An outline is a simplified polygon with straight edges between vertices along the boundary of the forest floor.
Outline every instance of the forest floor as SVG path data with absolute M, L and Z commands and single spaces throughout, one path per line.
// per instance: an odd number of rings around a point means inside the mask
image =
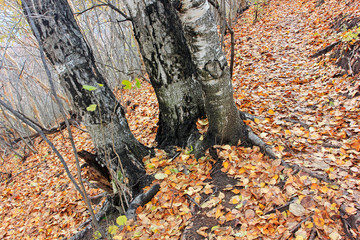
M 345 1 L 327 0 L 317 8 L 317 1 L 299 0 L 293 1 L 271 0 L 268 4 L 252 7 L 241 15 L 234 26 L 236 43 L 235 49 L 234 96 L 239 109 L 257 116 L 255 121 L 245 121 L 267 143 L 271 145 L 280 158 L 293 167 L 289 168 L 282 167 L 280 159 L 272 160 L 260 153 L 256 146 L 252 149 L 234 146 L 216 146 L 203 158 L 195 159 L 189 151 L 178 149 L 182 153 L 175 159 L 169 160 L 165 153 L 158 151 L 155 157 L 144 159 L 147 172 L 156 176 L 154 183 L 160 183 L 161 190 L 146 206 L 138 208 L 136 222 L 128 220 L 123 230 L 113 232 L 113 239 L 348 239 L 359 239 L 360 231 L 360 101 L 359 76 L 349 76 L 335 66 L 335 60 L 328 54 L 318 58 L 309 57 L 342 37 L 333 27 L 342 16 L 360 14 L 360 3 L 354 0 Z M 80 224 L 89 218 L 85 205 L 67 177 L 59 160 L 44 142 L 37 138 L 35 146 L 39 154 L 33 154 L 24 161 L 15 157 L 3 160 L 0 167 L 0 172 L 12 172 L 13 179 L 0 181 L 0 239 L 57 239 L 68 238 L 81 229 Z M 134 135 L 147 146 L 156 146 L 155 139 L 158 110 L 156 98 L 151 86 L 144 81 L 140 89 L 122 90 L 117 91 L 127 109 L 127 116 Z M 63 132 L 48 136 L 67 161 L 71 171 L 75 176 L 76 168 L 67 132 Z M 91 151 L 93 147 L 89 135 L 74 127 L 73 132 L 78 149 Z M 202 119 L 198 124 L 200 130 L 205 132 L 207 121 Z M 99 189 L 88 188 L 89 195 L 94 196 L 100 193 Z M 256 8 L 258 12 L 258 21 L 254 23 Z M 93 206 L 97 211 L 102 204 Z

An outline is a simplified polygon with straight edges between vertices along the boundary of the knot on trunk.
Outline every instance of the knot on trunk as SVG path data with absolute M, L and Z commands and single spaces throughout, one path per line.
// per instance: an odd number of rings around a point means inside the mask
M 206 72 L 212 76 L 212 77 L 216 79 L 221 77 L 223 73 L 224 68 L 218 60 L 210 60 L 205 64 L 205 68 Z

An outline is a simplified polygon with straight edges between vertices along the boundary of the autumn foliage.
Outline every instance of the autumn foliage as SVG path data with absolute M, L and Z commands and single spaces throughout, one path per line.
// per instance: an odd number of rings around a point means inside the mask
M 308 57 L 343 37 L 331 27 L 339 15 L 360 13 L 359 1 L 344 1 L 328 0 L 316 8 L 317 1 L 298 0 L 294 1 L 271 0 L 257 7 L 252 7 L 241 15 L 234 26 L 236 43 L 235 48 L 235 65 L 233 81 L 235 100 L 240 110 L 256 115 L 255 121 L 245 121 L 265 142 L 274 147 L 279 159 L 273 160 L 262 154 L 257 147 L 215 146 L 207 151 L 206 156 L 196 160 L 189 149 L 178 149 L 179 155 L 172 159 L 164 151 L 156 150 L 156 156 L 143 159 L 148 173 L 155 176 L 154 184 L 159 183 L 161 187 L 159 193 L 146 205 L 137 209 L 137 221 L 127 221 L 122 230 L 112 231 L 113 239 L 257 239 L 261 237 L 265 239 L 356 239 L 360 234 L 359 222 L 360 210 L 360 102 L 359 75 L 351 76 L 337 67 L 330 53 L 315 59 Z M 0 172 L 11 171 L 13 178 L 1 180 L 0 205 L 1 220 L 0 239 L 57 239 L 70 236 L 81 229 L 79 225 L 89 218 L 85 205 L 65 174 L 57 158 L 44 143 L 37 139 L 35 144 L 39 154 L 30 156 L 24 163 L 15 157 L 4 159 Z M 158 108 L 155 95 L 151 87 L 145 80 L 140 89 L 118 90 L 117 95 L 123 97 L 131 130 L 141 142 L 149 146 L 156 146 L 155 139 Z M 74 175 L 75 167 L 73 154 L 65 131 L 49 136 L 67 160 Z M 93 150 L 89 135 L 73 127 L 78 150 Z M 198 120 L 200 132 L 206 132 L 207 120 Z M 88 193 L 94 197 L 101 190 L 89 188 Z M 257 11 L 258 22 L 253 23 L 254 11 Z M 282 160 L 291 166 L 285 167 Z

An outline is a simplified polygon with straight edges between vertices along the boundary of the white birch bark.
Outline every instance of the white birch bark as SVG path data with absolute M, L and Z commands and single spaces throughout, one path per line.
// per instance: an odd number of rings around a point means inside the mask
M 187 42 L 191 52 L 192 58 L 197 68 L 201 85 L 205 95 L 205 105 L 206 111 L 209 121 L 208 137 L 217 143 L 231 143 L 235 144 L 245 133 L 245 129 L 244 124 L 240 118 L 238 110 L 235 105 L 233 98 L 233 92 L 230 73 L 225 54 L 222 51 L 218 36 L 215 19 L 211 10 L 209 4 L 206 0 L 181 0 L 177 10 L 180 17 Z

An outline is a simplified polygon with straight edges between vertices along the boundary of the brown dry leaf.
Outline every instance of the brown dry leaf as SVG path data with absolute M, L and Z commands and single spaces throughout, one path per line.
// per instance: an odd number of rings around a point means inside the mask
M 204 226 L 205 227 L 200 227 L 196 232 L 200 235 L 204 237 L 208 237 L 208 233 L 206 233 L 206 230 L 208 230 L 208 227 Z
M 296 202 L 295 203 L 291 203 L 289 206 L 289 211 L 294 215 L 298 217 L 302 216 L 304 215 L 306 210 L 305 209 L 302 205 Z
M 248 220 L 253 219 L 255 216 L 255 212 L 251 209 L 247 209 L 245 212 L 245 218 Z

